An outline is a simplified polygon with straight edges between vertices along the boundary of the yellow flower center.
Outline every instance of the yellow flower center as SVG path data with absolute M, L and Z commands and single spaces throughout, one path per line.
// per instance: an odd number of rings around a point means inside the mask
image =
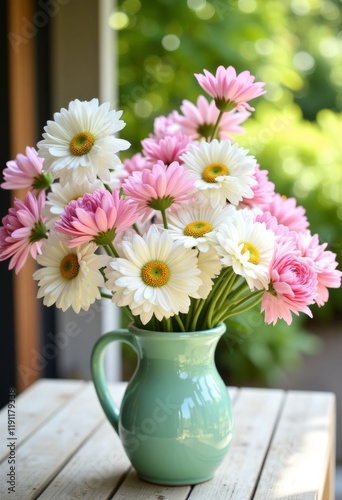
M 201 221 L 195 221 L 191 223 L 188 224 L 184 229 L 184 235 L 193 237 L 198 238 L 209 232 L 213 230 L 213 229 L 212 225 L 208 222 L 199 220 Z
M 67 280 L 71 280 L 77 276 L 80 268 L 77 256 L 76 254 L 67 254 L 62 260 L 60 264 L 60 273 L 63 278 Z
M 80 132 L 75 135 L 71 140 L 69 145 L 70 153 L 75 156 L 82 156 L 88 153 L 92 148 L 95 142 L 94 135 L 89 132 Z
M 248 261 L 256 265 L 260 263 L 260 255 L 259 251 L 256 247 L 256 246 L 249 242 L 243 242 L 243 247 L 241 251 L 242 255 L 243 254 L 247 251 L 249 252 L 249 257 Z
M 229 175 L 229 171 L 227 167 L 223 164 L 219 163 L 214 163 L 209 165 L 203 170 L 202 174 L 202 178 L 205 182 L 209 183 L 213 183 L 217 182 L 216 178 L 220 176 L 225 176 Z
M 170 272 L 168 266 L 162 261 L 155 260 L 149 262 L 143 266 L 141 273 L 142 280 L 146 284 L 153 287 L 160 287 L 165 285 L 168 281 L 170 276 Z

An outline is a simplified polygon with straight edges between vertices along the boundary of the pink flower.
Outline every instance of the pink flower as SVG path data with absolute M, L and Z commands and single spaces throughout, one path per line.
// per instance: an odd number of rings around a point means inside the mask
M 10 257 L 9 269 L 14 269 L 17 274 L 25 263 L 29 254 L 36 260 L 37 254 L 41 254 L 41 247 L 46 236 L 46 229 L 44 224 L 46 220 L 42 215 L 42 211 L 45 201 L 45 193 L 41 192 L 37 199 L 31 192 L 27 192 L 23 202 L 15 197 L 14 203 L 14 207 L 9 209 L 9 213 L 2 220 L 3 225 L 0 229 L 0 260 L 2 261 Z
M 253 176 L 257 182 L 257 184 L 251 187 L 253 194 L 253 198 L 245 198 L 240 202 L 241 206 L 251 208 L 258 207 L 262 209 L 268 208 L 273 199 L 275 193 L 274 191 L 275 187 L 274 183 L 270 182 L 268 179 L 268 170 L 260 170 L 260 166 L 257 165 Z
M 270 268 L 270 276 L 271 278 L 269 290 L 264 293 L 262 300 L 261 311 L 265 313 L 265 322 L 275 324 L 278 319 L 284 319 L 288 325 L 292 323 L 292 312 L 297 315 L 301 312 L 313 317 L 308 305 L 315 303 L 317 284 L 317 274 L 314 268 L 312 261 L 293 252 L 293 241 L 280 243 L 276 241 L 275 253 Z
M 135 223 L 137 216 L 134 208 L 129 201 L 119 197 L 116 191 L 112 193 L 106 190 L 98 189 L 92 193 L 88 193 L 76 200 L 72 200 L 66 207 L 60 219 L 55 226 L 56 231 L 72 236 L 68 247 L 73 248 L 80 244 L 92 241 L 99 245 L 111 245 L 116 234 L 125 230 Z
M 227 69 L 219 65 L 215 76 L 205 69 L 204 72 L 205 76 L 201 74 L 195 74 L 196 79 L 200 85 L 211 97 L 215 99 L 216 105 L 221 111 L 228 111 L 236 107 L 240 110 L 244 109 L 251 110 L 255 110 L 246 102 L 265 93 L 262 89 L 264 82 L 254 83 L 255 77 L 251 75 L 249 71 L 244 71 L 237 75 L 236 70 L 230 65 Z
M 134 155 L 129 159 L 125 159 L 123 163 L 125 169 L 128 173 L 128 175 L 130 175 L 135 171 L 140 171 L 146 169 L 151 169 L 153 164 L 152 162 L 145 157 L 140 154 L 142 153 L 138 153 Z
M 179 161 L 180 156 L 187 150 L 187 147 L 191 141 L 189 137 L 177 131 L 173 136 L 169 135 L 159 139 L 155 137 L 150 137 L 142 141 L 143 152 L 147 158 L 155 161 L 159 160 L 166 164 L 170 164 L 174 161 Z
M 17 154 L 16 159 L 6 163 L 7 167 L 4 169 L 3 173 L 5 181 L 0 185 L 4 189 L 18 189 L 27 188 L 44 189 L 50 185 L 52 180 L 48 175 L 48 181 L 42 172 L 44 160 L 38 156 L 37 151 L 32 147 L 26 147 L 26 154 Z M 44 178 L 47 183 L 40 188 L 39 180 L 42 180 L 44 185 Z
M 130 196 L 136 206 L 137 211 L 142 214 L 144 222 L 153 212 L 153 210 L 165 210 L 174 204 L 181 204 L 192 198 L 191 192 L 194 188 L 195 184 L 195 179 L 190 176 L 190 171 L 186 170 L 176 162 L 172 162 L 168 167 L 160 161 L 152 167 L 151 171 L 147 170 L 140 172 L 135 172 L 128 178 L 124 181 L 123 188 L 124 193 Z
M 178 122 L 178 117 L 179 115 L 177 111 L 174 111 L 167 116 L 161 116 L 157 117 L 154 121 L 154 135 L 158 138 L 162 138 L 166 135 L 172 135 L 180 130 Z
M 305 214 L 305 209 L 301 206 L 297 206 L 296 203 L 297 203 L 295 198 L 285 198 L 278 194 L 275 194 L 272 201 L 269 205 L 263 207 L 263 209 L 268 211 L 277 218 L 279 224 L 282 224 L 288 226 L 290 230 L 298 232 L 304 232 L 309 225 L 307 218 Z
M 314 268 L 317 273 L 318 279 L 317 293 L 315 300 L 318 306 L 323 306 L 328 301 L 329 295 L 328 288 L 340 288 L 342 272 L 337 269 L 336 254 L 330 251 L 326 251 L 327 243 L 319 245 L 319 238 L 317 234 L 311 235 L 310 231 L 306 231 L 305 233 L 298 234 L 298 245 L 303 256 L 310 258 L 313 262 Z
M 215 104 L 215 101 L 208 102 L 204 96 L 200 96 L 197 100 L 197 106 L 189 101 L 184 100 L 181 107 L 182 112 L 184 116 L 178 114 L 177 121 L 181 128 L 182 132 L 194 139 L 199 137 L 210 138 L 212 134 L 215 125 L 219 116 L 219 111 Z M 232 139 L 231 134 L 236 133 L 243 133 L 243 128 L 239 125 L 246 120 L 250 113 L 246 111 L 239 112 L 236 109 L 223 114 L 219 126 L 217 134 L 221 139 Z

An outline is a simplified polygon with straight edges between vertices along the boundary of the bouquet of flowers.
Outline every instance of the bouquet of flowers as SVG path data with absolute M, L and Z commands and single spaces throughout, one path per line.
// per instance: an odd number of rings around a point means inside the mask
M 309 306 L 315 303 L 321 306 L 328 300 L 328 288 L 340 287 L 342 273 L 337 268 L 336 256 L 321 243 L 317 234 L 311 234 L 305 211 L 292 197 L 288 199 L 275 192 L 275 187 L 254 157 L 232 140 L 232 134 L 242 132 L 241 125 L 254 110 L 248 102 L 264 93 L 263 86 L 247 71 L 237 74 L 234 68 L 220 66 L 214 75 L 207 71 L 195 75 L 200 86 L 210 97 L 199 96 L 196 104 L 184 100 L 180 109 L 155 120 L 153 134 L 142 141 L 142 151 L 121 163 L 117 152 L 130 148 L 128 142 L 115 136 L 125 125 L 121 118 L 122 112 L 111 110 L 109 103 L 100 104 L 96 98 L 88 102 L 73 101 L 47 122 L 43 136 L 36 149 L 28 147 L 5 167 L 3 189 L 29 188 L 23 200 L 15 199 L 0 228 L 0 260 L 10 259 L 9 268 L 19 272 L 30 253 L 40 266 L 33 276 L 38 283 L 38 296 L 48 306 L 55 305 L 64 311 L 71 306 L 77 312 L 87 310 L 96 299 L 107 297 L 126 311 L 138 327 L 159 331 L 192 331 L 208 329 L 260 303 L 266 323 L 276 323 L 279 318 L 291 323 L 293 314 L 305 313 L 312 316 Z

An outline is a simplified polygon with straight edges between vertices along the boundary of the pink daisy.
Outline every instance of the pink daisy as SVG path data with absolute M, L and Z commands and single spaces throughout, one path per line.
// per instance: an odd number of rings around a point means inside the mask
M 257 165 L 253 176 L 257 182 L 257 184 L 251 187 L 253 194 L 253 198 L 243 198 L 240 204 L 242 207 L 246 207 L 253 208 L 258 207 L 262 209 L 268 208 L 270 204 L 273 200 L 275 193 L 274 191 L 275 187 L 274 183 L 268 180 L 268 170 L 260 170 L 260 166 Z
M 153 128 L 154 130 L 154 135 L 158 138 L 162 138 L 166 135 L 172 135 L 181 129 L 178 123 L 178 117 L 179 115 L 177 111 L 174 111 L 167 116 L 160 116 L 155 119 Z
M 125 194 L 130 196 L 136 206 L 137 210 L 142 216 L 144 222 L 153 212 L 153 210 L 160 210 L 164 211 L 174 204 L 181 204 L 192 198 L 192 192 L 195 186 L 195 179 L 190 176 L 190 172 L 186 170 L 176 162 L 172 162 L 168 167 L 160 161 L 152 166 L 151 171 L 147 170 L 140 172 L 135 172 L 123 182 L 123 190 Z
M 178 115 L 177 120 L 180 126 L 182 132 L 194 139 L 201 137 L 209 139 L 211 136 L 219 116 L 219 111 L 215 104 L 214 99 L 209 103 L 204 96 L 199 96 L 196 105 L 187 100 L 183 101 L 181 108 L 183 115 Z M 218 137 L 225 139 L 232 139 L 231 134 L 236 133 L 243 133 L 243 128 L 239 125 L 246 120 L 251 113 L 244 111 L 240 112 L 236 110 L 232 110 L 222 115 L 217 133 Z
M 268 211 L 278 219 L 278 223 L 288 226 L 290 230 L 298 232 L 304 232 L 309 225 L 307 218 L 305 214 L 305 209 L 301 206 L 297 206 L 296 198 L 289 198 L 283 197 L 279 194 L 275 194 L 272 199 L 272 201 L 269 205 L 265 205 L 263 209 Z
M 300 311 L 311 317 L 313 317 L 308 305 L 315 303 L 317 284 L 317 274 L 314 268 L 312 261 L 293 252 L 292 241 L 280 243 L 276 241 L 275 253 L 270 268 L 270 274 L 271 280 L 269 288 L 263 295 L 262 301 L 261 310 L 265 312 L 265 322 L 275 324 L 278 319 L 284 319 L 288 325 L 292 323 L 292 312 L 298 315 Z
M 317 234 L 311 235 L 310 231 L 306 231 L 305 233 L 298 234 L 298 245 L 304 257 L 310 258 L 313 262 L 315 271 L 317 272 L 318 280 L 317 293 L 315 300 L 318 306 L 323 306 L 328 301 L 329 295 L 328 288 L 339 288 L 341 284 L 341 280 L 342 272 L 336 269 L 338 264 L 336 260 L 336 254 L 326 250 L 327 243 L 319 244 L 319 238 Z
M 141 171 L 145 169 L 151 169 L 153 164 L 152 162 L 145 157 L 140 154 L 142 153 L 138 153 L 134 155 L 129 159 L 125 159 L 123 163 L 125 169 L 128 173 L 128 175 L 130 175 L 135 171 Z
M 76 200 L 72 200 L 66 207 L 55 227 L 56 231 L 66 234 L 72 237 L 69 243 L 69 247 L 72 248 L 80 244 L 92 241 L 99 245 L 111 245 L 116 234 L 125 230 L 135 223 L 137 216 L 134 207 L 129 201 L 119 197 L 116 191 L 112 193 L 106 190 L 99 189 L 91 193 L 87 193 L 83 197 Z
M 42 170 L 43 168 L 44 160 L 38 156 L 37 151 L 32 147 L 26 147 L 25 154 L 18 154 L 15 160 L 12 160 L 6 163 L 7 167 L 3 172 L 5 182 L 0 185 L 4 189 L 14 189 L 31 188 L 40 190 L 48 188 L 53 180 L 51 174 L 43 174 Z
M 177 132 L 173 135 L 169 135 L 159 139 L 156 137 L 150 137 L 142 141 L 143 151 L 144 154 L 148 159 L 156 161 L 161 160 L 164 164 L 169 164 L 175 161 L 179 161 L 180 156 L 186 151 L 191 139 L 187 136 L 180 132 Z
M 9 213 L 2 220 L 3 225 L 0 229 L 0 260 L 2 261 L 11 257 L 9 265 L 9 269 L 14 269 L 17 274 L 25 263 L 29 254 L 36 260 L 37 254 L 41 254 L 41 247 L 46 236 L 46 229 L 44 224 L 46 220 L 42 215 L 42 211 L 45 201 L 45 192 L 41 192 L 37 199 L 30 190 L 26 195 L 23 202 L 15 197 L 14 203 L 14 207 L 9 209 Z
M 194 74 L 200 86 L 215 100 L 216 105 L 220 111 L 228 111 L 234 108 L 241 110 L 246 109 L 251 111 L 255 110 L 246 102 L 265 93 L 262 89 L 264 82 L 254 83 L 255 77 L 251 75 L 249 71 L 244 71 L 237 75 L 236 70 L 231 66 L 224 68 L 224 66 L 218 66 L 215 76 L 208 71 L 204 69 L 204 75 L 200 74 Z

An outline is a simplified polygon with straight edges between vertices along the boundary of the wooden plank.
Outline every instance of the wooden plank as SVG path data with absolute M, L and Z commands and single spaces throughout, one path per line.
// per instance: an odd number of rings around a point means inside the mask
M 93 384 L 89 382 L 72 400 L 67 402 L 59 412 L 47 421 L 16 450 L 16 500 L 23 499 L 27 500 L 36 498 L 71 457 L 80 446 L 103 422 L 105 418 L 96 396 Z M 9 471 L 9 465 L 7 460 L 0 465 L 0 498 L 7 498 L 8 488 L 6 477 Z
M 131 469 L 123 484 L 112 498 L 114 500 L 186 500 L 191 490 L 191 486 L 175 486 L 177 487 L 158 485 L 146 482 L 139 479 L 134 469 Z
M 268 500 L 276 498 L 296 500 L 318 500 L 322 498 L 331 452 L 331 438 L 335 412 L 335 396 L 329 393 L 290 391 L 287 395 L 284 406 L 261 476 L 254 500 Z
M 284 392 L 280 390 L 256 389 L 240 389 L 237 399 L 234 405 L 234 429 L 231 447 L 223 463 L 212 480 L 195 486 L 189 498 L 191 500 L 205 500 L 209 498 L 222 499 L 232 499 L 239 500 L 252 498 L 256 482 L 259 476 L 268 447 L 284 397 Z
M 64 467 L 39 498 L 41 500 L 58 500 L 62 498 L 69 499 L 83 498 L 81 500 L 92 500 L 96 497 L 96 500 L 108 499 L 122 479 L 122 476 L 126 475 L 130 467 L 130 463 L 125 453 L 118 436 L 107 420 L 105 420 L 94 434 L 90 436 L 87 440 Z M 117 404 L 120 404 L 127 384 L 125 383 L 110 384 L 110 389 L 113 397 Z
M 82 500 L 104 500 L 109 498 L 128 471 L 130 467 L 130 463 L 124 451 L 118 436 L 108 421 L 105 421 L 100 427 L 83 445 L 46 489 L 39 498 L 41 500 L 53 500 L 82 498 Z
M 55 380 L 41 379 L 33 384 L 23 393 L 16 398 L 15 403 L 15 427 L 16 447 L 18 447 L 28 436 L 42 425 L 44 421 L 48 419 L 54 414 L 84 385 L 84 381 L 60 380 Z M 6 405 L 0 412 L 0 435 L 4 437 L 8 435 L 8 409 Z M 9 455 L 6 440 L 2 438 L 0 452 L 0 462 Z

